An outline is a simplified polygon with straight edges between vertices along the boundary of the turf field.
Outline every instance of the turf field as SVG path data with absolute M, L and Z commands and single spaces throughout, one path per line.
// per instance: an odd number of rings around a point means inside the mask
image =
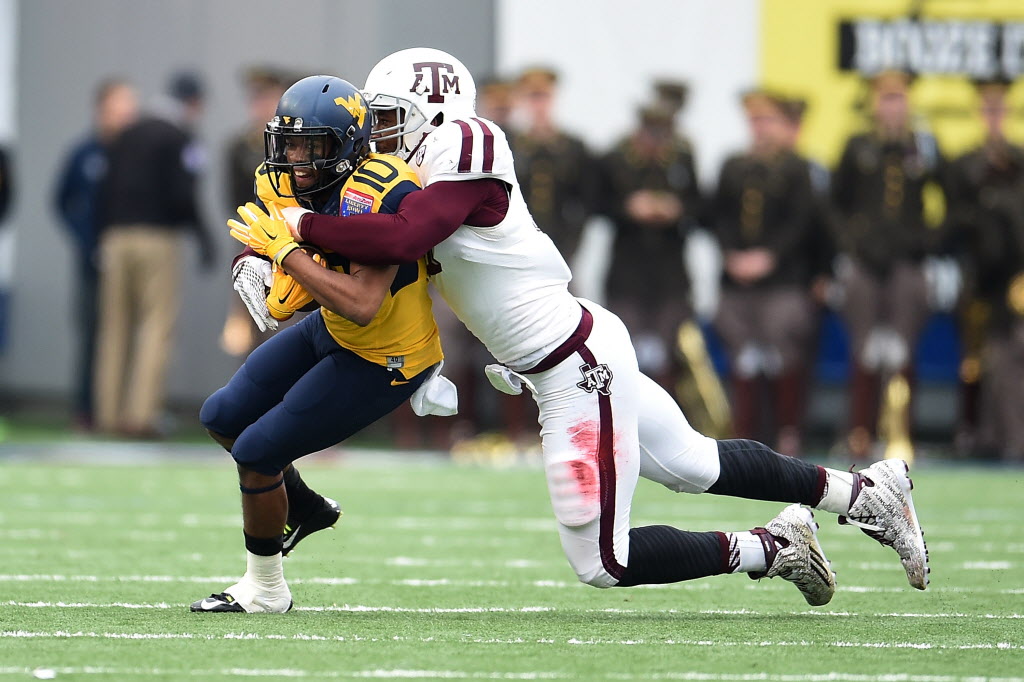
M 913 474 L 932 559 L 932 586 L 925 594 L 909 588 L 894 553 L 821 513 L 821 539 L 838 575 L 840 590 L 829 606 L 810 609 L 790 583 L 725 576 L 668 587 L 600 590 L 579 585 L 561 554 L 539 469 L 462 467 L 431 458 L 365 454 L 311 462 L 303 469 L 308 482 L 339 500 L 346 513 L 337 530 L 309 537 L 285 564 L 297 608 L 288 615 L 190 614 L 187 604 L 229 585 L 244 570 L 236 482 L 230 461 L 210 448 L 159 449 L 148 455 L 122 443 L 117 461 L 89 459 L 111 451 L 100 445 L 85 451 L 71 443 L 19 453 L 12 445 L 0 459 L 0 679 L 120 680 L 335 679 L 674 680 L 812 682 L 974 682 L 1024 679 L 1024 470 L 920 467 Z M 634 524 L 669 523 L 696 530 L 746 528 L 765 523 L 781 505 L 673 494 L 643 481 L 634 504 Z

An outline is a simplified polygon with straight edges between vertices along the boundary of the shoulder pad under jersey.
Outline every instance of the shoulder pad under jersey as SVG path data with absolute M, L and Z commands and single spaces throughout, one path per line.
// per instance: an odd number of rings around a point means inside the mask
M 477 117 L 446 121 L 431 133 L 413 155 L 412 165 L 418 169 L 420 177 L 426 186 L 438 181 L 466 180 L 492 177 L 511 183 L 515 183 L 514 164 L 512 154 L 505 133 L 493 122 Z
M 419 188 L 418 178 L 407 163 L 396 157 L 384 154 L 373 154 L 358 167 L 343 185 L 340 196 L 340 215 L 345 216 L 371 212 L 394 213 L 403 196 Z
M 269 174 L 275 172 L 268 169 L 265 164 L 260 164 L 255 171 L 255 189 L 257 198 L 266 206 L 273 204 L 283 207 L 298 206 L 300 205 L 295 198 L 287 198 L 279 196 L 273 186 Z M 290 178 L 285 174 L 280 174 L 280 188 L 283 193 L 291 193 Z

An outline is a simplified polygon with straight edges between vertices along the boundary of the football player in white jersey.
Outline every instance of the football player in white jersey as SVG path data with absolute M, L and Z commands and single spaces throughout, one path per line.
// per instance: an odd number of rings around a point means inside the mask
M 564 551 L 581 581 L 599 587 L 673 582 L 724 573 L 745 572 L 754 577 L 781 577 L 795 583 L 810 605 L 827 604 L 835 590 L 834 576 L 818 542 L 810 507 L 832 512 L 898 552 L 912 586 L 924 589 L 928 581 L 927 553 L 911 496 L 906 464 L 898 460 L 880 461 L 855 474 L 832 470 L 780 455 L 755 440 L 712 440 L 693 430 L 669 394 L 640 372 L 627 330 L 619 319 L 595 303 L 574 298 L 567 290 L 571 272 L 549 238 L 536 228 L 519 189 L 506 136 L 496 124 L 475 115 L 475 86 L 469 71 L 454 57 L 437 49 L 412 48 L 385 57 L 368 75 L 364 94 L 376 116 L 375 151 L 392 153 L 410 163 L 424 189 L 409 196 L 396 214 L 332 217 L 292 209 L 275 229 L 365 263 L 402 263 L 427 255 L 433 280 L 455 313 L 499 361 L 486 369 L 492 384 L 509 393 L 529 388 L 539 407 L 545 472 Z M 792 503 L 764 527 L 738 532 L 689 532 L 667 526 L 629 527 L 630 504 L 639 475 L 681 492 L 715 494 Z

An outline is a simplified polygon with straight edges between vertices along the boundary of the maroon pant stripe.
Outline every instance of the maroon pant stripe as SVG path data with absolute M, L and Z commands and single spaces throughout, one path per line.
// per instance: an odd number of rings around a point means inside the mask
M 473 131 L 469 124 L 460 120 L 456 122 L 462 130 L 462 140 L 461 153 L 457 172 L 464 173 L 471 171 L 473 140 Z
M 818 465 L 818 478 L 817 478 L 815 491 L 813 494 L 814 500 L 807 503 L 813 506 L 818 505 L 826 492 L 827 474 L 826 470 L 822 467 Z
M 613 421 L 610 396 L 598 393 L 599 417 L 599 432 L 598 463 L 600 494 L 600 512 L 599 547 L 602 563 L 606 571 L 616 580 L 620 580 L 625 570 L 623 566 L 618 563 L 614 553 L 614 536 L 616 481 L 614 451 L 614 440 Z M 587 346 L 583 345 L 578 351 L 583 361 L 593 367 L 598 365 L 594 355 Z
M 479 124 L 484 133 L 483 150 L 484 157 L 482 169 L 484 173 L 491 173 L 493 168 L 494 152 L 494 135 L 487 125 L 481 119 L 475 118 L 473 120 Z

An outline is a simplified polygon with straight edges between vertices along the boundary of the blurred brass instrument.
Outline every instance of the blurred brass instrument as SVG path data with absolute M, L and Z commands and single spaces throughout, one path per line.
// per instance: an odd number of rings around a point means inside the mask
M 730 406 L 723 387 L 708 355 L 701 330 L 696 323 L 689 321 L 680 325 L 677 335 L 677 348 L 682 362 L 681 375 L 676 385 L 676 396 L 689 422 L 702 434 L 718 439 L 730 437 L 732 428 Z
M 1007 292 L 1007 303 L 1012 312 L 1018 315 L 1024 315 L 1024 272 L 1017 274 L 1010 282 Z
M 903 459 L 909 464 L 913 463 L 914 451 L 910 436 L 910 401 L 911 393 L 908 381 L 902 374 L 896 374 L 889 379 L 884 390 L 882 408 L 879 419 L 879 434 L 886 443 L 884 455 L 885 459 Z

